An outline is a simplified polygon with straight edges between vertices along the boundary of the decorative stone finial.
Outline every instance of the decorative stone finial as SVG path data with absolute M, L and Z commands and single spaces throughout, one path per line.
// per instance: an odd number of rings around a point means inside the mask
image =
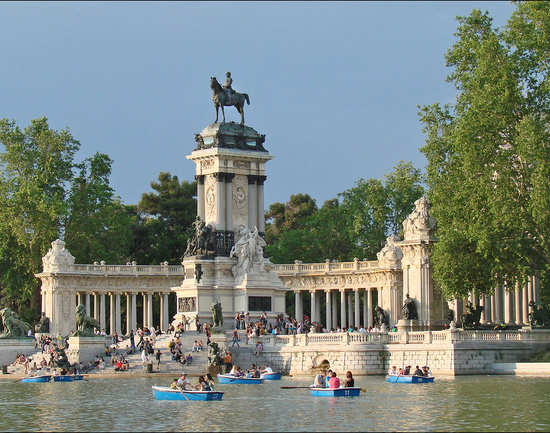
M 57 239 L 51 243 L 51 247 L 46 255 L 42 258 L 43 268 L 43 272 L 52 272 L 61 271 L 65 268 L 69 266 L 74 264 L 75 259 L 65 247 L 65 242 L 59 239 Z
M 404 240 L 430 240 L 432 237 L 432 233 L 436 226 L 436 220 L 428 214 L 431 206 L 427 198 L 424 196 L 415 201 L 415 209 L 407 218 L 403 223 L 404 236 Z

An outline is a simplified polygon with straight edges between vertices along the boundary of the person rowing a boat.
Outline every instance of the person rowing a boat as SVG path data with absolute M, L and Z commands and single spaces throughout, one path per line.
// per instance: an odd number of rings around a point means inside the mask
M 417 364 L 414 374 L 414 376 L 424 376 L 423 372 L 422 371 Z
M 186 377 L 186 375 L 184 372 L 179 379 L 177 381 L 177 385 L 178 389 L 182 390 L 186 390 L 187 389 L 191 386 L 189 381 Z
M 396 366 L 392 366 L 392 368 L 389 372 L 388 374 L 391 376 L 395 376 L 399 375 L 398 370 L 397 372 Z

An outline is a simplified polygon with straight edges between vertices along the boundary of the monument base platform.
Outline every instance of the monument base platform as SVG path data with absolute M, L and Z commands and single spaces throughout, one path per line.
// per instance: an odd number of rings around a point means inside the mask
M 69 362 L 72 364 L 81 362 L 86 363 L 95 360 L 96 356 L 104 356 L 106 344 L 105 345 L 106 340 L 104 336 L 98 337 L 70 337 L 68 341 L 69 347 L 66 352 Z
M 30 355 L 36 351 L 34 338 L 22 337 L 23 338 L 5 339 L 0 339 L 0 365 L 8 365 L 14 362 L 17 355 L 19 354 Z

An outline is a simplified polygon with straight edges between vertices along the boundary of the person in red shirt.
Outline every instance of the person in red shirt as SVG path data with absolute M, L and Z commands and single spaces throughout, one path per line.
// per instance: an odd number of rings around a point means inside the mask
M 330 379 L 329 380 L 329 387 L 330 389 L 339 388 L 340 386 L 340 381 L 335 372 L 332 372 L 332 375 Z

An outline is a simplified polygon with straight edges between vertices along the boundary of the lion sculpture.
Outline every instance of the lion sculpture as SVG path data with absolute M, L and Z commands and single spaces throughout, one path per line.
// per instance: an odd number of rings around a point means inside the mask
M 86 314 L 86 308 L 82 303 L 76 307 L 76 331 L 72 333 L 72 336 L 79 336 L 83 337 L 90 336 L 95 336 L 94 332 L 94 328 L 100 329 L 100 324 L 94 319 L 90 317 Z
M 16 313 L 7 307 L 0 310 L 0 318 L 1 318 L 4 331 L 0 336 L 0 338 L 17 338 L 26 337 L 28 332 L 32 327 L 26 322 L 21 320 Z

